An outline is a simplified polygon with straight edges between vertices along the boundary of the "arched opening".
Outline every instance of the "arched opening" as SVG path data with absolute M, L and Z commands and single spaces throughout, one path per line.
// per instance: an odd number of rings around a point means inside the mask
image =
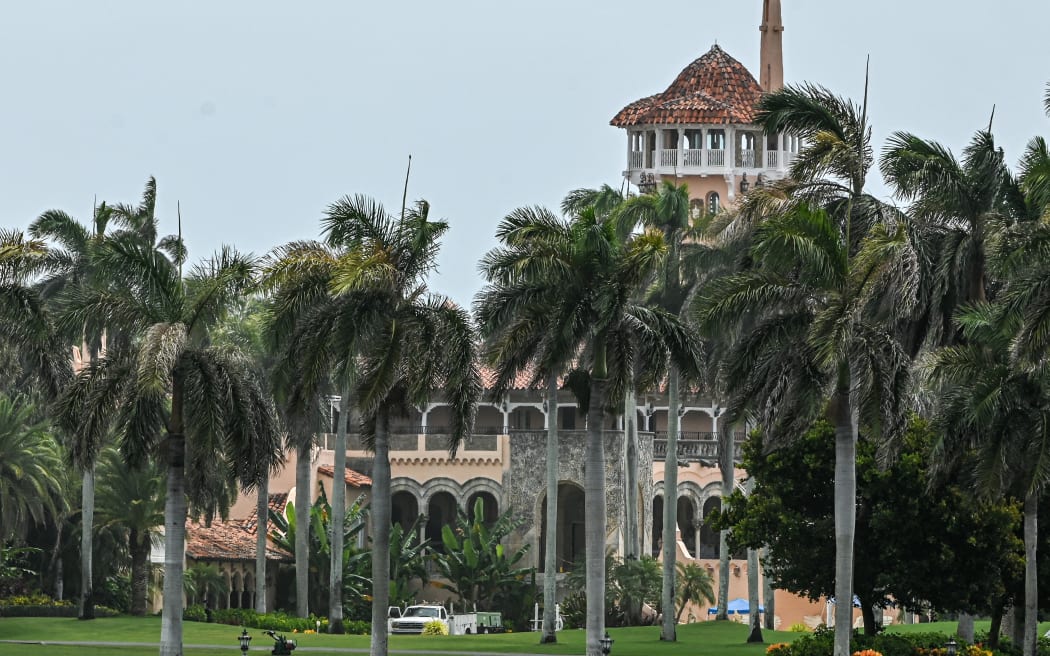
M 651 537 L 652 541 L 651 550 L 653 557 L 657 557 L 661 550 L 663 530 L 663 500 L 662 496 L 657 496 L 653 499 L 652 526 L 652 533 Z
M 718 193 L 712 191 L 707 196 L 707 209 L 709 214 L 717 214 L 720 210 L 720 197 Z
M 240 604 L 242 587 L 242 580 L 239 572 L 234 572 L 231 581 L 229 592 L 229 608 L 241 608 Z
M 241 596 L 241 608 L 254 608 L 254 577 L 250 574 L 246 572 L 243 582 L 243 590 Z
M 445 551 L 442 536 L 442 528 L 446 525 L 455 526 L 458 504 L 451 493 L 442 491 L 435 494 L 430 499 L 427 513 L 428 517 L 425 534 L 430 543 L 430 547 L 435 551 L 442 553 Z
M 468 515 L 473 519 L 475 505 L 480 498 L 482 500 L 483 508 L 483 522 L 486 526 L 490 526 L 494 524 L 499 515 L 499 510 L 498 503 L 495 497 L 492 493 L 484 491 L 480 491 L 473 494 L 468 498 L 467 509 Z
M 704 520 L 701 528 L 700 543 L 700 558 L 719 558 L 719 532 L 712 529 L 709 524 L 708 519 L 713 515 L 721 512 L 721 499 L 718 497 L 710 497 L 704 504 L 702 513 Z
M 571 571 L 575 563 L 583 557 L 585 544 L 585 534 L 584 530 L 586 510 L 584 490 L 577 485 L 562 482 L 558 487 L 558 518 L 556 530 L 557 550 L 556 560 L 559 571 Z M 540 572 L 545 571 L 545 556 L 547 525 L 546 517 L 547 501 L 545 496 L 541 506 L 541 525 L 538 568 Z
M 695 508 L 693 502 L 689 497 L 682 496 L 678 498 L 677 509 L 677 522 L 682 541 L 684 542 L 689 553 L 695 557 L 697 553 L 696 551 L 695 526 Z
M 391 523 L 400 525 L 403 531 L 407 531 L 419 515 L 418 503 L 415 496 L 410 492 L 404 491 L 394 492 L 391 498 Z

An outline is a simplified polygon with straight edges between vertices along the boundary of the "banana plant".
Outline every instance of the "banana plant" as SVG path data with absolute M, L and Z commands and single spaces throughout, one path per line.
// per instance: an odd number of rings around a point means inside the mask
M 471 518 L 461 509 L 457 514 L 457 520 L 454 528 L 448 525 L 443 527 L 442 538 L 445 548 L 445 554 L 436 554 L 435 559 L 439 572 L 450 582 L 446 587 L 459 597 L 465 611 L 472 606 L 491 604 L 499 591 L 509 586 L 518 585 L 532 572 L 532 568 L 516 568 L 517 563 L 526 555 L 528 544 L 510 553 L 502 543 L 503 539 L 520 524 L 508 510 L 489 525 L 484 521 L 484 499 L 477 498 Z

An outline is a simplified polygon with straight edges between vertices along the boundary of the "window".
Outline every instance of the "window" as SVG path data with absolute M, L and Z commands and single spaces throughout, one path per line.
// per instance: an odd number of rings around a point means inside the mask
M 718 192 L 710 192 L 707 197 L 708 212 L 711 214 L 715 214 L 719 212 L 720 208 L 720 198 Z

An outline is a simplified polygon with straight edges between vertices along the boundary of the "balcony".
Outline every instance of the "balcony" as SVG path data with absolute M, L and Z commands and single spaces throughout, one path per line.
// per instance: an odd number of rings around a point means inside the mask
M 706 432 L 681 432 L 677 444 L 678 462 L 681 464 L 698 463 L 704 466 L 718 466 L 719 445 L 716 433 Z M 654 433 L 654 448 L 653 455 L 654 461 L 665 461 L 667 454 L 667 435 L 665 431 Z M 733 462 L 739 464 L 742 460 L 742 447 L 746 434 L 738 431 L 734 436 L 734 445 Z
M 723 175 L 727 173 L 748 173 L 755 176 L 762 172 L 767 178 L 778 179 L 783 178 L 797 154 L 791 151 L 771 150 L 767 151 L 755 150 L 696 149 L 664 149 L 666 150 L 633 151 L 628 154 L 628 162 L 633 183 L 637 183 L 637 175 L 642 172 L 664 175 Z

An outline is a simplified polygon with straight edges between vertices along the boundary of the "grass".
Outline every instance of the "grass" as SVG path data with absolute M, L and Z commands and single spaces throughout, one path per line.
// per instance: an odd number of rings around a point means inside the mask
M 677 643 L 659 642 L 659 627 L 613 628 L 609 632 L 614 641 L 612 656 L 696 656 L 700 651 L 706 656 L 763 656 L 767 644 L 792 640 L 800 634 L 776 631 L 763 631 L 766 644 L 747 644 L 748 627 L 737 622 L 703 622 L 679 627 Z M 73 619 L 39 618 L 0 618 L 0 640 L 53 641 L 129 642 L 157 643 L 160 633 L 160 622 L 158 617 L 135 618 L 117 617 L 84 622 Z M 390 636 L 390 649 L 437 653 L 452 651 L 547 654 L 584 654 L 585 634 L 584 630 L 566 630 L 558 634 L 559 642 L 553 645 L 538 645 L 538 633 L 531 632 L 477 636 Z M 30 644 L 0 644 L 0 655 L 51 656 L 140 656 L 157 654 L 157 647 L 94 647 Z M 239 627 L 186 621 L 184 628 L 184 644 L 229 645 L 220 649 L 185 649 L 194 656 L 230 656 L 236 653 Z M 369 636 L 294 635 L 300 647 L 323 648 L 369 648 Z M 257 629 L 248 629 L 253 636 L 253 653 L 264 648 L 267 653 L 273 644 Z

